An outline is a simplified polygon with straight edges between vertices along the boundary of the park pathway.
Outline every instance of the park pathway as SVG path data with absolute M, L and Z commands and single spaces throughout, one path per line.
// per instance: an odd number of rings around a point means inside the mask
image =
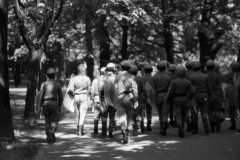
M 240 160 L 240 134 L 232 131 L 228 131 L 229 122 L 228 120 L 223 123 L 222 132 L 219 134 L 212 134 L 208 136 L 204 135 L 202 126 L 200 123 L 200 133 L 196 137 L 188 133 L 184 139 L 177 138 L 177 128 L 169 128 L 167 137 L 163 137 L 158 134 L 159 133 L 157 118 L 156 114 L 153 118 L 154 124 L 153 131 L 142 134 L 135 138 L 130 144 L 124 145 L 120 143 L 121 139 L 120 131 L 115 131 L 113 139 L 103 138 L 99 135 L 99 136 L 92 135 L 93 125 L 92 123 L 93 119 L 93 114 L 90 110 L 86 119 L 85 131 L 88 134 L 80 138 L 75 133 L 74 114 L 66 114 L 64 119 L 60 123 L 56 136 L 57 136 L 57 143 L 50 145 L 45 143 L 41 143 L 42 146 L 35 160 L 57 160 L 61 159 L 78 160 L 84 159 L 85 160 L 91 159 L 106 160 L 112 160 L 116 159 L 123 160 L 176 160 Z M 38 138 L 45 139 L 44 134 Z

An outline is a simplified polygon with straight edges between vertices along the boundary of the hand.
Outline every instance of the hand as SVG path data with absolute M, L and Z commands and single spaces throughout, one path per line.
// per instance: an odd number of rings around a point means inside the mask
M 138 105 L 138 102 L 135 102 L 134 105 L 134 109 L 137 109 Z

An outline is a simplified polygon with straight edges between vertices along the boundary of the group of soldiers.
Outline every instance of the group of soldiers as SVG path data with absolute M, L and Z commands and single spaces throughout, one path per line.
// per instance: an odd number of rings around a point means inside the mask
M 113 132 L 116 125 L 116 116 L 119 122 L 123 138 L 122 143 L 127 144 L 132 136 L 138 136 L 138 129 L 142 134 L 146 131 L 152 131 L 151 125 L 153 108 L 157 109 L 160 125 L 160 134 L 166 137 L 169 125 L 177 127 L 179 137 L 184 139 L 185 133 L 185 124 L 187 124 L 187 131 L 195 135 L 198 134 L 198 114 L 200 110 L 205 134 L 207 135 L 211 132 L 220 132 L 221 128 L 221 124 L 224 120 L 222 102 L 226 96 L 222 88 L 222 78 L 214 61 L 209 59 L 206 63 L 206 69 L 203 73 L 200 61 L 188 61 L 185 66 L 176 66 L 164 60 L 160 61 L 157 65 L 157 73 L 153 76 L 153 66 L 149 63 L 143 63 L 139 64 L 124 60 L 118 66 L 110 62 L 107 66 L 100 69 L 100 74 L 96 73 L 92 85 L 90 80 L 85 74 L 86 68 L 86 64 L 82 63 L 78 66 L 79 74 L 70 80 L 69 87 L 67 93 L 73 96 L 76 104 L 77 134 L 80 136 L 84 134 L 84 122 L 89 105 L 87 101 L 89 94 L 93 102 L 94 120 L 94 134 L 98 134 L 99 130 L 98 127 L 100 119 L 102 123 L 102 131 L 101 133 L 103 137 L 113 138 Z M 51 120 L 48 119 L 50 113 L 55 114 L 59 113 L 61 104 L 62 100 L 61 88 L 56 85 L 50 75 L 56 73 L 51 69 L 47 73 L 49 80 L 42 85 L 42 94 L 41 99 L 46 119 L 46 130 L 47 140 L 52 144 L 56 139 L 54 134 L 57 128 L 58 120 L 56 117 Z M 231 127 L 228 129 L 236 130 L 235 116 L 235 112 L 238 106 L 239 93 L 239 76 L 240 64 L 235 61 L 231 66 L 232 70 L 231 74 L 227 76 L 232 87 L 234 103 L 229 104 L 230 108 Z M 146 114 L 147 120 L 147 125 L 145 129 L 144 118 Z M 57 104 L 50 102 L 48 101 L 57 101 Z M 109 117 L 109 125 L 106 124 Z

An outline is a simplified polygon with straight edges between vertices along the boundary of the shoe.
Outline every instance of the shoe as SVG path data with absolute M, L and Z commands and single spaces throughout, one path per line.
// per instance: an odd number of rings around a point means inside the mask
M 229 130 L 237 130 L 236 126 L 236 122 L 235 119 L 231 119 L 231 127 L 230 125 Z
M 147 123 L 147 131 L 152 131 L 151 124 L 151 120 L 148 120 Z
M 180 138 L 184 138 L 185 134 L 183 129 L 180 127 L 179 128 L 179 136 Z
M 113 134 L 109 134 L 108 137 L 109 138 L 113 138 Z
M 79 128 L 78 132 L 78 136 L 82 136 L 86 134 L 83 132 L 83 125 L 80 125 Z
M 102 123 L 102 137 L 107 137 L 107 122 L 105 121 L 103 122 Z
M 144 121 L 142 119 L 141 124 L 141 133 L 144 133 L 145 131 Z
M 122 130 L 123 139 L 122 142 L 121 140 L 122 144 L 127 144 L 128 142 L 127 131 L 126 130 Z
M 137 130 L 134 130 L 132 136 L 137 137 L 138 135 L 138 134 Z
M 94 120 L 94 134 L 98 134 L 98 123 L 99 121 L 98 120 Z
M 192 131 L 192 127 L 191 124 L 188 124 L 187 127 L 187 132 L 191 132 Z
M 51 143 L 55 143 L 56 142 L 56 138 L 54 133 L 51 133 L 51 137 L 50 135 L 51 139 Z

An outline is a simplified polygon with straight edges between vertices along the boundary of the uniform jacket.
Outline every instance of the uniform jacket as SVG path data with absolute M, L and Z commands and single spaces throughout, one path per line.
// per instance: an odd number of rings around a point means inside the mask
M 205 93 L 210 94 L 210 90 L 208 80 L 208 76 L 205 74 L 199 71 L 200 72 L 195 72 L 194 74 L 190 75 L 189 79 L 192 85 L 194 94 L 201 93 Z
M 72 78 L 69 83 L 69 88 L 68 92 L 71 94 L 85 94 L 89 93 L 91 85 L 91 81 L 90 78 L 83 74 L 82 75 L 78 75 Z
M 159 73 L 155 75 L 153 79 L 154 83 L 154 88 L 156 92 L 156 93 L 167 92 L 168 92 L 169 87 L 171 82 L 171 76 L 170 76 L 164 72 L 159 72 Z

